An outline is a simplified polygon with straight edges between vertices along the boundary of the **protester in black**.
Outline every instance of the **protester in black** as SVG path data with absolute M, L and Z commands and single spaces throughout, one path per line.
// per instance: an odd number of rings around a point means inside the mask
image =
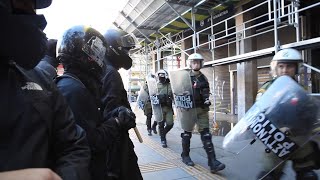
M 46 45 L 47 39 L 45 35 L 42 31 L 47 23 L 43 15 L 36 15 L 34 8 L 43 8 L 47 7 L 52 3 L 49 0 L 45 1 L 17 0 L 13 1 L 7 0 L 0 0 L 0 7 L 1 36 L 0 55 L 0 110 L 0 171 L 2 175 L 7 171 L 17 170 L 31 168 L 49 168 L 59 175 L 62 179 L 71 180 L 86 180 L 90 178 L 87 170 L 90 158 L 90 152 L 83 129 L 76 125 L 71 111 L 66 104 L 64 98 L 59 92 L 55 85 L 42 71 L 35 67 L 43 56 L 46 50 Z M 54 173 L 45 169 L 31 169 L 34 173 L 40 177 L 43 172 L 47 174 Z
M 131 68 L 132 64 L 132 60 L 128 54 L 129 50 L 134 47 L 135 43 L 132 37 L 128 34 L 122 31 L 113 29 L 108 29 L 104 35 L 105 38 L 108 44 L 108 47 L 106 55 L 106 62 L 107 66 L 105 74 L 103 78 L 103 84 L 102 93 L 103 95 L 102 100 L 104 111 L 104 116 L 109 117 L 111 112 L 115 109 L 121 106 L 128 107 L 126 108 L 131 109 L 127 98 L 127 94 L 124 88 L 122 80 L 120 75 L 118 71 L 121 68 L 127 69 Z M 118 139 L 118 143 L 113 147 L 108 156 L 108 174 L 111 179 L 132 179 L 136 180 L 143 179 L 137 162 L 138 159 L 134 151 L 134 146 L 130 138 L 128 133 L 128 129 L 123 129 Z
M 90 165 L 90 171 L 92 179 L 97 180 L 102 180 L 107 179 L 106 156 L 106 152 L 112 145 L 119 134 L 120 128 L 127 129 L 135 126 L 135 115 L 128 109 L 124 107 L 119 107 L 111 112 L 111 118 L 103 120 L 100 101 L 101 84 L 102 73 L 105 67 L 104 59 L 107 45 L 103 36 L 93 28 L 81 25 L 79 26 L 75 26 L 67 30 L 58 42 L 58 58 L 62 63 L 64 67 L 64 74 L 56 79 L 57 85 L 69 104 L 74 114 L 76 122 L 86 131 L 92 154 L 92 157 Z

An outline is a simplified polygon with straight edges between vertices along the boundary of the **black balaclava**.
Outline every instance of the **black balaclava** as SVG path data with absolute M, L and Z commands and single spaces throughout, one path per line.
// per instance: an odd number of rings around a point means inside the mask
M 110 65 L 117 69 L 123 68 L 127 70 L 131 68 L 132 66 L 132 60 L 129 55 L 129 50 L 133 47 L 122 47 L 119 43 L 122 34 L 118 31 L 114 29 L 108 29 L 104 35 L 105 40 L 106 39 L 108 46 L 106 56 L 106 64 L 109 65 Z
M 1 64 L 6 64 L 10 61 L 13 61 L 20 66 L 26 69 L 31 69 L 35 67 L 44 56 L 46 51 L 46 47 L 47 41 L 46 35 L 42 31 L 45 27 L 47 23 L 43 15 L 38 15 L 35 13 L 26 12 L 20 9 L 13 9 L 9 7 L 1 0 L 0 5 L 1 38 L 0 49 Z
M 166 79 L 165 74 L 161 73 L 160 73 L 158 75 L 159 82 L 163 84 L 166 83 Z

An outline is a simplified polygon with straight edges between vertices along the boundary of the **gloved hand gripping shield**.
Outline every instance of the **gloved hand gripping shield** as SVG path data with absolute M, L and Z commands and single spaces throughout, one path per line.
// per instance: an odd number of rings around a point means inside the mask
M 175 107 L 177 113 L 177 117 L 181 124 L 181 128 L 185 131 L 191 132 L 193 130 L 194 126 L 197 121 L 197 112 L 195 108 L 196 108 L 193 101 L 193 91 L 192 87 L 191 80 L 189 73 L 187 70 L 180 70 L 176 71 L 170 71 L 169 73 L 169 77 L 171 81 L 171 85 L 173 93 L 174 99 L 174 109 Z
M 147 77 L 147 83 L 149 92 L 150 102 L 151 100 L 152 111 L 153 117 L 155 121 L 160 122 L 163 120 L 162 108 L 161 107 L 160 101 L 158 97 L 158 95 L 157 82 L 155 78 L 151 77 Z
M 277 78 L 264 94 L 260 98 L 248 111 L 245 115 L 225 137 L 223 143 L 223 147 L 228 150 L 237 154 L 240 159 L 242 155 L 247 160 L 248 164 L 254 164 L 255 172 L 262 172 L 260 171 L 270 172 L 282 164 L 283 161 L 290 159 L 295 156 L 298 151 L 302 147 L 314 137 L 311 132 L 313 127 L 317 122 L 318 108 L 316 103 L 305 91 L 300 85 L 291 78 L 287 76 L 282 76 Z M 248 161 L 256 161 L 251 163 Z

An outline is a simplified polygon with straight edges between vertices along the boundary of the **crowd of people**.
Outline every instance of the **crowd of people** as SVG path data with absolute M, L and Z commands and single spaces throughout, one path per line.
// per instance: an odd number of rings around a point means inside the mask
M 66 30 L 60 39 L 52 39 L 48 40 L 43 31 L 47 23 L 43 15 L 36 14 L 35 10 L 51 6 L 51 0 L 0 0 L 0 9 L 2 29 L 0 63 L 1 100 L 0 104 L 2 119 L 0 129 L 0 179 L 51 180 L 92 180 L 121 180 L 132 179 L 136 180 L 143 179 L 138 163 L 138 158 L 134 150 L 134 145 L 129 136 L 128 131 L 136 126 L 136 117 L 132 110 L 119 72 L 119 68 L 130 69 L 133 62 L 128 53 L 135 46 L 135 40 L 127 33 L 119 29 L 108 29 L 104 34 L 91 27 L 83 25 L 73 26 Z M 164 149 L 168 147 L 166 134 L 174 127 L 174 116 L 173 103 L 177 109 L 179 120 L 182 124 L 181 143 L 182 148 L 181 161 L 190 167 L 195 165 L 189 154 L 193 127 L 197 125 L 211 172 L 215 173 L 226 168 L 225 164 L 217 160 L 209 125 L 210 88 L 207 78 L 200 71 L 203 66 L 204 57 L 196 52 L 188 57 L 188 69 L 179 77 L 190 92 L 177 97 L 177 92 L 182 90 L 180 85 L 170 82 L 170 73 L 163 69 L 147 77 L 143 88 L 147 98 L 143 99 L 143 107 L 146 117 L 148 135 L 159 133 L 161 145 Z M 319 149 L 316 142 L 312 141 L 305 146 L 303 152 L 291 158 L 294 162 L 294 167 L 298 179 L 314 179 L 318 177 L 313 170 L 319 167 Z M 287 75 L 293 78 L 298 72 L 298 64 L 303 61 L 299 51 L 292 49 L 288 49 L 277 52 L 272 61 L 271 68 L 275 79 L 280 76 Z M 258 91 L 257 100 L 268 88 L 272 84 L 273 80 L 267 83 Z M 278 179 L 281 173 L 276 172 L 261 175 L 271 179 Z M 62 63 L 64 70 L 63 75 L 57 76 L 57 65 Z M 194 111 L 193 116 L 186 117 L 180 109 L 190 109 L 189 113 Z M 187 100 L 191 100 L 192 104 L 186 104 Z M 182 103 L 179 98 L 185 98 Z M 156 128 L 158 124 L 158 133 Z

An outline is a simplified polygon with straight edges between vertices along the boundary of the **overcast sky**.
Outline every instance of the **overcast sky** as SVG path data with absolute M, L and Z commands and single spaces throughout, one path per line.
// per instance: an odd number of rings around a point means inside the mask
M 48 23 L 46 28 L 44 31 L 47 35 L 48 38 L 59 38 L 64 31 L 69 28 L 75 25 L 89 25 L 102 32 L 108 28 L 112 26 L 112 23 L 118 15 L 120 10 L 122 10 L 124 6 L 129 0 L 54 0 L 51 6 L 45 9 L 36 11 L 39 14 L 44 14 Z

